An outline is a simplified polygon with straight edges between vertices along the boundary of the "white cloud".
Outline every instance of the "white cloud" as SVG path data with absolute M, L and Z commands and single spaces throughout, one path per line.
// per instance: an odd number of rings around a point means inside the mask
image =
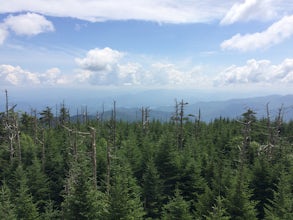
M 280 5 L 280 1 L 268 0 L 246 0 L 242 3 L 237 2 L 233 5 L 230 10 L 226 13 L 225 17 L 221 20 L 221 24 L 225 25 L 232 24 L 239 21 L 261 20 L 264 21 L 273 19 L 278 16 L 277 9 Z
M 27 36 L 33 35 L 37 35 L 44 32 L 49 32 L 54 31 L 54 27 L 52 23 L 49 21 L 43 16 L 38 14 L 32 13 L 28 13 L 24 14 L 18 15 L 15 16 L 11 15 L 6 18 L 3 23 L 6 27 L 14 32 L 18 35 L 29 35 Z
M 28 84 L 26 85 L 35 84 L 39 84 L 40 82 L 36 74 L 24 70 L 18 66 L 15 67 L 10 65 L 0 65 L 0 75 L 1 83 L 5 84 L 16 85 L 23 85 Z
M 258 61 L 253 59 L 247 61 L 246 65 L 242 66 L 237 66 L 233 65 L 224 70 L 215 80 L 214 83 L 216 85 L 251 84 L 274 85 L 288 85 L 293 83 L 293 59 L 286 59 L 278 65 L 274 65 L 268 60 L 260 60 Z
M 170 62 L 151 62 L 142 64 L 135 62 L 130 62 L 126 54 L 109 48 L 99 49 L 95 49 L 91 50 L 86 54 L 85 58 L 77 58 L 76 63 L 80 66 L 75 77 L 75 83 L 88 83 L 92 85 L 117 85 L 115 86 L 132 85 L 157 86 L 182 86 L 193 85 L 200 86 L 205 79 L 199 73 L 202 71 L 198 68 L 191 68 L 191 70 L 186 70 Z
M 162 23 L 188 23 L 209 22 L 224 18 L 221 22 L 227 24 L 243 20 L 259 19 L 266 20 L 273 18 L 273 17 L 292 13 L 292 5 L 291 1 L 285 0 L 244 0 L 229 0 L 141 0 L 109 0 L 105 1 L 83 0 L 25 0 L 0 0 L 0 13 L 16 13 L 25 11 L 29 11 L 50 16 L 65 17 L 70 17 L 90 21 L 121 20 L 141 20 L 152 21 Z
M 35 73 L 25 70 L 18 66 L 6 65 L 2 64 L 4 65 L 0 65 L 0 84 L 3 85 L 23 86 L 40 85 L 52 85 L 65 84 L 70 82 L 66 77 L 61 75 L 59 69 L 57 68 L 53 68 L 48 70 L 44 73 Z
M 0 24 L 0 45 L 2 45 L 6 39 L 9 33 L 8 32 L 3 26 L 2 28 Z
M 272 24 L 269 28 L 262 32 L 258 32 L 253 34 L 249 34 L 243 35 L 239 34 L 235 35 L 230 39 L 226 40 L 221 44 L 221 48 L 224 49 L 234 49 L 242 51 L 246 51 L 253 50 L 261 48 L 266 48 L 279 43 L 292 36 L 293 34 L 293 15 L 289 16 L 285 16 L 280 20 Z
M 130 63 L 130 62 L 124 65 L 118 64 L 118 78 L 120 82 L 120 84 L 127 85 L 140 85 L 145 83 L 143 77 L 144 70 L 143 70 L 142 66 L 138 63 Z
M 76 62 L 81 68 L 94 71 L 111 71 L 111 70 L 116 63 L 123 57 L 123 53 L 120 52 L 116 50 L 111 50 L 113 49 L 107 47 L 103 49 L 96 48 L 89 51 L 87 53 L 85 58 L 76 58 L 75 60 Z
M 177 68 L 174 64 L 170 63 L 164 63 L 158 62 L 160 63 L 156 63 L 152 64 L 152 70 L 154 74 L 154 80 L 156 83 L 165 85 L 167 84 L 176 85 L 181 84 L 185 81 L 184 78 L 185 74 Z
M 97 1 L 89 0 L 25 0 L 0 0 L 0 13 L 14 13 L 28 11 L 42 14 L 50 16 L 65 17 L 70 17 L 90 21 L 119 20 L 142 20 L 153 21 L 161 23 L 185 23 L 208 22 L 218 19 L 224 16 L 226 12 L 235 2 L 234 0 L 192 0 L 194 1 L 186 0 L 118 0 Z
M 80 68 L 79 73 L 76 79 L 83 81 L 88 80 L 89 83 L 97 85 L 114 84 L 118 83 L 118 66 L 120 59 L 124 56 L 123 53 L 116 50 L 112 50 L 112 49 L 107 47 L 103 49 L 96 48 L 88 51 L 85 58 L 76 58 L 75 60 Z

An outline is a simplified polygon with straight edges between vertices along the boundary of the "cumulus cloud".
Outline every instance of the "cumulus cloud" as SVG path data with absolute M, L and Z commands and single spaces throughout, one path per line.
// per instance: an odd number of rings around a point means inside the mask
M 264 31 L 251 34 L 242 35 L 238 33 L 231 38 L 222 42 L 221 47 L 223 49 L 233 49 L 242 51 L 246 51 L 253 50 L 261 48 L 266 48 L 279 43 L 292 36 L 293 34 L 293 15 L 289 16 L 285 16 L 280 20 L 274 23 L 268 28 Z
M 25 1 L 21 0 L 0 0 L 1 7 L 0 9 L 0 13 L 15 13 L 24 11 L 28 11 L 51 16 L 66 17 L 70 17 L 95 22 L 95 21 L 116 20 L 142 20 L 153 21 L 161 23 L 185 23 L 208 22 L 218 19 L 224 16 L 226 11 L 231 7 L 234 2 L 233 0 L 192 0 L 150 0 L 146 1 L 126 0 L 111 0 L 103 1 L 81 0 L 28 0 Z
M 262 84 L 267 85 L 282 84 L 280 85 L 289 84 L 293 84 L 293 59 L 286 59 L 278 65 L 274 65 L 268 60 L 260 60 L 258 61 L 253 59 L 247 61 L 246 65 L 240 66 L 233 65 L 224 70 L 214 81 L 214 85 L 221 85 L 244 84 Z
M 43 16 L 38 14 L 32 13 L 25 13 L 27 14 L 23 14 L 12 16 L 14 15 L 8 15 L 10 16 L 6 17 L 2 23 L 0 23 L 0 45 L 2 45 L 7 38 L 9 34 L 10 31 L 12 31 L 17 35 L 22 35 L 31 36 L 41 34 L 41 33 L 54 31 L 54 27 L 52 23 L 49 21 Z
M 261 20 L 263 21 L 268 20 L 270 20 L 274 18 L 278 15 L 276 1 L 270 0 L 246 0 L 242 3 L 237 2 L 233 5 L 230 10 L 226 13 L 225 17 L 221 20 L 221 24 L 225 25 L 232 24 L 239 21 Z
M 18 15 L 15 16 L 11 15 L 6 18 L 3 23 L 3 25 L 14 32 L 18 35 L 29 35 L 27 36 L 33 35 L 37 35 L 41 33 L 46 32 L 54 31 L 54 27 L 52 23 L 49 21 L 43 16 L 38 14 L 32 13 L 28 13 L 24 14 Z
M 157 83 L 165 85 L 168 84 L 176 85 L 181 84 L 185 81 L 184 78 L 186 77 L 184 73 L 177 68 L 174 64 L 170 63 L 163 63 L 160 62 L 152 64 L 152 70 L 154 74 L 153 80 Z
M 53 68 L 48 70 L 44 73 L 34 73 L 23 69 L 19 66 L 6 65 L 2 64 L 4 65 L 0 65 L 0 84 L 3 85 L 23 86 L 38 85 L 54 85 L 63 84 L 67 82 L 66 77 L 61 75 L 59 69 L 57 68 Z
M 129 62 L 125 53 L 108 48 L 100 49 L 96 48 L 88 52 L 84 58 L 77 58 L 76 63 L 78 64 L 79 68 L 75 77 L 75 81 L 81 83 L 89 83 L 93 85 L 117 85 L 115 86 L 132 85 L 159 86 L 198 85 L 203 81 L 203 77 L 199 74 L 199 68 L 193 68 L 190 70 L 184 70 L 172 63 L 168 62 L 154 62 L 141 64 L 136 62 Z
M 118 65 L 120 60 L 123 56 L 123 53 L 112 49 L 107 47 L 103 49 L 96 48 L 88 51 L 85 58 L 76 58 L 75 60 L 80 68 L 79 73 L 77 76 L 78 80 L 84 81 L 88 80 L 92 84 L 102 85 L 103 84 L 116 84 L 118 76 Z
M 96 48 L 89 51 L 87 53 L 85 58 L 76 58 L 75 60 L 76 62 L 81 68 L 94 71 L 111 71 L 111 70 L 116 63 L 123 57 L 123 53 L 112 49 L 107 47 L 103 49 Z
M 74 59 L 79 67 L 78 73 L 75 77 L 76 81 L 82 83 L 89 83 L 93 85 L 115 85 L 119 86 L 126 85 L 150 85 L 155 83 L 155 79 L 153 71 L 148 70 L 140 64 L 135 62 L 131 62 L 123 60 L 125 57 L 125 53 L 106 47 L 102 49 L 96 48 L 88 51 L 84 58 L 80 58 Z M 160 81 L 162 83 L 164 81 L 156 79 L 156 82 Z
M 23 85 L 27 84 L 28 85 L 35 84 L 39 84 L 40 82 L 36 74 L 24 70 L 18 66 L 15 67 L 10 65 L 1 65 L 0 68 L 0 76 L 1 82 L 5 84 L 16 85 Z

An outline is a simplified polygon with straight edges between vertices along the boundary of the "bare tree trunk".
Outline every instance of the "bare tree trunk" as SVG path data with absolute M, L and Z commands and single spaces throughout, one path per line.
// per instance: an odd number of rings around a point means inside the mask
M 111 146 L 110 148 L 109 144 L 107 144 L 107 169 L 106 184 L 107 195 L 111 194 L 110 193 L 111 184 L 110 186 L 111 167 Z
M 8 94 L 7 90 L 5 90 L 6 104 L 6 117 L 8 118 L 9 113 L 9 109 L 8 98 Z
M 115 153 L 117 149 L 116 142 L 116 101 L 114 101 L 113 104 L 112 120 L 113 122 L 113 135 L 112 133 L 113 137 L 113 146 L 115 150 Z
M 91 129 L 92 148 L 92 161 L 93 165 L 92 163 L 93 168 L 92 166 L 93 172 L 93 185 L 95 190 L 97 187 L 97 168 L 96 151 L 96 129 L 95 129 L 91 127 L 90 129 Z
M 183 148 L 184 140 L 184 128 L 183 123 L 185 119 L 184 116 L 184 106 L 188 104 L 189 103 L 183 101 L 183 100 L 179 103 L 180 107 L 179 120 L 180 124 L 179 135 L 178 139 L 179 143 L 179 147 L 182 151 Z
M 41 140 L 42 148 L 42 169 L 44 173 L 45 171 L 46 156 L 45 143 L 45 132 L 43 128 L 42 133 L 42 142 Z

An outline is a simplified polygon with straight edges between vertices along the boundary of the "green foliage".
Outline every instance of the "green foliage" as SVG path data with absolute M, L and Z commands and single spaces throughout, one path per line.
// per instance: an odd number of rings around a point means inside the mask
M 143 188 L 144 206 L 147 213 L 147 216 L 151 218 L 158 218 L 160 214 L 162 202 L 162 182 L 161 180 L 155 164 L 152 158 L 147 161 L 147 162 L 145 171 L 143 175 Z
M 141 121 L 134 122 L 116 121 L 114 116 L 108 121 L 101 117 L 100 120 L 71 120 L 68 110 L 63 103 L 60 108 L 58 117 L 54 118 L 51 109 L 47 107 L 40 114 L 40 119 L 23 112 L 20 118 L 14 111 L 9 113 L 19 123 L 20 144 L 16 139 L 10 143 L 7 135 L 9 134 L 5 124 L 7 120 L 6 114 L 0 113 L 0 179 L 3 183 L 0 187 L 0 219 L 114 219 L 206 219 L 210 220 L 247 219 L 292 219 L 293 156 L 292 139 L 293 123 L 273 122 L 269 130 L 266 119 L 258 120 L 252 110 L 246 111 L 239 120 L 219 118 L 207 123 L 199 121 L 183 120 L 179 127 L 178 121 L 163 122 L 157 121 L 147 122 L 147 126 L 143 127 Z M 96 129 L 96 175 L 94 173 L 92 143 L 89 127 Z M 21 149 L 21 161 L 17 159 Z M 271 131 L 272 136 L 268 137 L 267 131 Z M 93 181 L 93 175 L 97 177 L 97 182 Z M 182 134 L 175 133 L 181 130 Z M 10 150 L 11 143 L 14 148 Z
M 251 201 L 252 194 L 249 189 L 247 183 L 247 177 L 245 173 L 245 171 L 240 169 L 234 179 L 233 178 L 232 186 L 228 192 L 227 203 L 227 210 L 232 219 L 238 220 L 242 220 L 251 219 L 249 220 L 257 219 L 256 215 L 257 215 L 255 208 L 256 203 L 252 200 Z
M 276 219 L 293 219 L 293 188 L 292 184 L 293 180 L 293 172 L 291 169 L 291 176 L 284 172 L 281 172 L 278 184 L 276 190 L 274 190 L 274 198 L 275 199 L 271 200 L 271 205 L 267 205 L 266 207 L 265 214 L 265 219 L 271 220 Z
M 106 214 L 106 208 L 107 206 L 104 194 L 96 189 L 97 188 L 93 186 L 93 182 L 89 175 L 89 169 L 87 168 L 88 162 L 84 156 L 86 155 L 79 154 L 78 161 L 73 161 L 68 175 L 63 204 L 62 203 L 63 211 L 63 217 L 66 219 L 76 219 L 80 220 L 85 219 L 99 219 Z
M 52 126 L 53 120 L 54 114 L 53 116 L 52 110 L 51 108 L 47 106 L 46 109 L 41 112 L 40 113 L 40 121 L 43 125 L 48 127 L 51 128 Z
M 32 165 L 27 168 L 27 176 L 28 180 L 27 181 L 29 188 L 29 190 L 33 198 L 34 203 L 38 205 L 39 210 L 44 211 L 46 205 L 49 200 L 50 197 L 49 192 L 49 183 L 48 179 L 44 173 L 43 174 L 42 168 L 40 162 L 37 158 L 34 158 L 32 164 Z
M 276 180 L 275 181 L 274 171 L 274 167 L 269 161 L 262 157 L 260 157 L 260 158 L 256 160 L 253 168 L 252 169 L 252 180 L 250 184 L 250 188 L 253 189 L 253 194 L 251 198 L 255 201 L 257 201 L 256 208 L 258 212 L 258 218 L 263 219 L 264 217 L 264 207 L 270 204 L 270 202 L 269 201 L 273 199 L 273 192 Z
M 15 220 L 16 218 L 15 206 L 11 200 L 11 194 L 10 190 L 7 186 L 5 182 L 4 183 L 1 187 L 0 196 L 0 219 L 11 220 Z
M 17 219 L 21 219 L 26 220 L 26 219 L 35 220 L 39 219 L 39 215 L 38 210 L 36 205 L 33 201 L 33 198 L 29 191 L 29 188 L 27 184 L 27 177 L 25 172 L 20 165 L 16 170 L 15 173 L 15 182 L 16 182 L 15 186 L 16 192 L 15 190 L 14 202 L 16 209 L 16 211 Z
M 128 164 L 126 163 L 120 164 L 118 163 L 113 165 L 113 171 L 111 181 L 111 185 L 109 197 L 109 212 L 108 219 L 135 220 L 143 219 L 143 217 L 145 214 L 141 200 L 141 196 L 140 189 L 136 183 L 135 179 L 134 179 Z
M 229 220 L 230 218 L 227 213 L 227 211 L 225 207 L 224 206 L 224 199 L 222 197 L 218 196 L 216 199 L 215 205 L 212 207 L 212 211 L 210 211 L 210 212 L 206 218 L 206 220 Z
M 192 218 L 192 216 L 189 210 L 190 210 L 190 204 L 186 201 L 184 199 L 180 193 L 181 192 L 177 189 L 176 188 L 174 197 L 170 198 L 168 203 L 164 205 L 162 213 L 162 219 L 165 220 L 191 220 Z

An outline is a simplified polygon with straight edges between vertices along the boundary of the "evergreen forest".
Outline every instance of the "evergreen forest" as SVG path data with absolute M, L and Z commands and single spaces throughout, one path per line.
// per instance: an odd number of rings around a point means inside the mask
M 284 111 L 281 106 L 276 118 L 271 116 L 269 106 L 267 106 L 267 117 L 257 119 L 253 109 L 244 109 L 243 114 L 234 119 L 220 117 L 207 123 L 200 120 L 200 111 L 194 115 L 185 115 L 184 108 L 187 104 L 183 100 L 174 104 L 174 113 L 168 122 L 148 119 L 152 112 L 149 108 L 140 108 L 138 120 L 133 122 L 117 120 L 115 101 L 113 105 L 111 118 L 104 118 L 101 112 L 93 119 L 84 114 L 73 117 L 64 103 L 59 105 L 57 112 L 49 107 L 39 111 L 24 112 L 16 111 L 16 106 L 10 106 L 6 95 L 6 109 L 0 113 L 0 219 L 11 220 L 15 219 L 30 220 L 72 219 L 131 220 L 147 219 L 180 220 L 202 219 L 211 220 L 251 220 L 255 219 L 284 220 L 293 220 L 293 121 L 282 121 Z

